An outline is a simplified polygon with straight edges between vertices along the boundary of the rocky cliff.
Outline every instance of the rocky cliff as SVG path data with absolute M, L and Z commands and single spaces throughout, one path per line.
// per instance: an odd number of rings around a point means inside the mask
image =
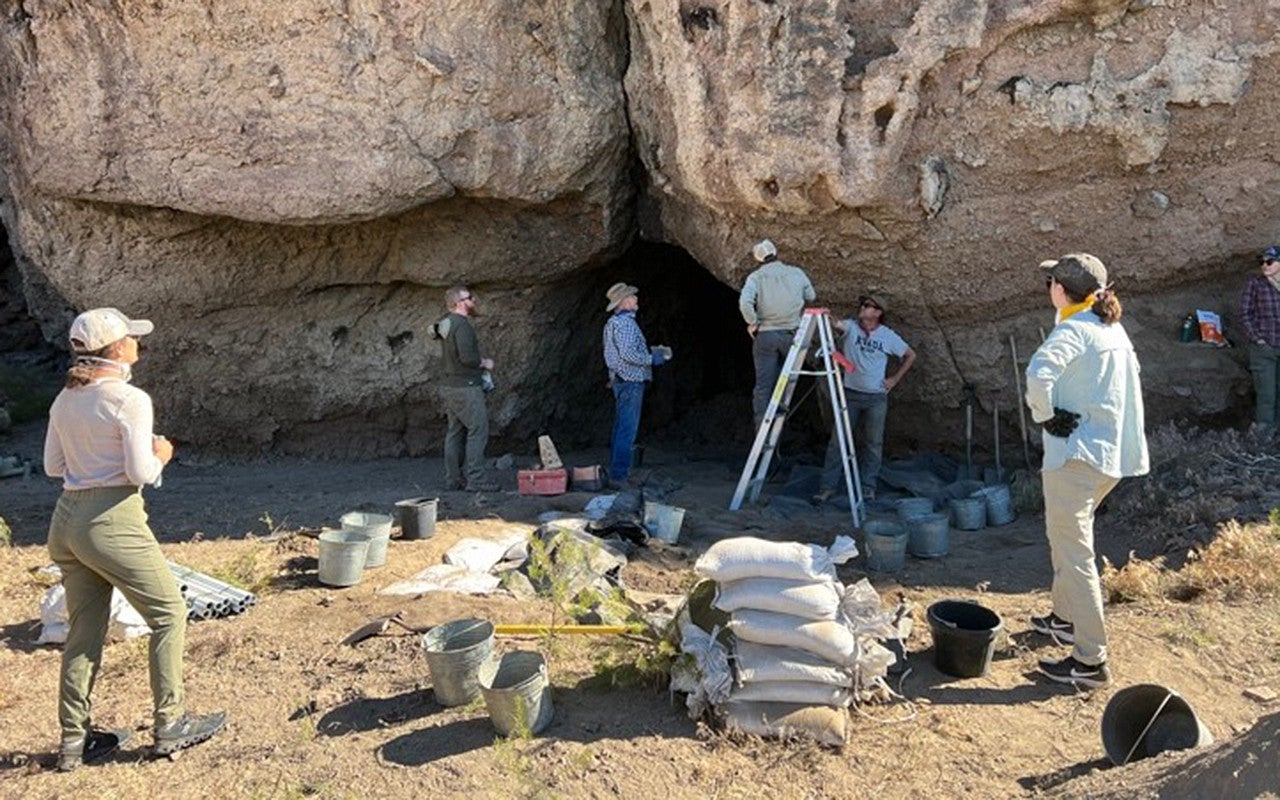
M 1044 258 L 1085 249 L 1106 259 L 1127 305 L 1126 324 L 1141 350 L 1153 416 L 1232 414 L 1248 402 L 1242 350 L 1211 351 L 1172 343 L 1181 316 L 1197 305 L 1234 314 L 1235 294 L 1258 249 L 1276 239 L 1280 180 L 1271 110 L 1280 106 L 1279 4 L 1174 0 L 617 0 L 439 0 L 418 4 L 359 1 L 136 3 L 2 0 L 0 210 L 24 280 L 27 303 L 51 340 L 60 340 L 74 310 L 110 303 L 158 322 L 146 375 L 171 429 L 204 446 L 342 453 L 418 453 L 439 443 L 431 375 L 437 358 L 424 333 L 448 284 L 472 283 L 485 301 L 481 335 L 501 366 L 496 426 L 521 437 L 555 421 L 572 426 L 582 393 L 599 387 L 594 359 L 603 285 L 621 275 L 614 263 L 636 235 L 679 246 L 734 290 L 749 269 L 748 246 L 765 235 L 812 274 L 824 302 L 843 310 L 866 288 L 887 294 L 895 326 L 920 350 L 919 372 L 902 386 L 897 431 L 927 440 L 950 436 L 963 381 L 976 382 L 985 405 L 1014 406 L 1008 336 L 1027 354 L 1051 320 L 1034 265 Z M 651 267 L 646 298 L 680 306 L 660 268 Z M 741 347 L 741 331 L 702 331 L 699 339 Z

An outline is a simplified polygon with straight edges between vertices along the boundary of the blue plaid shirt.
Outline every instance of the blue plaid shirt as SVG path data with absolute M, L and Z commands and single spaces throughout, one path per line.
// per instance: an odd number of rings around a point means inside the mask
M 1280 293 L 1264 275 L 1255 274 L 1246 281 L 1241 297 L 1242 319 L 1251 344 L 1261 340 L 1271 347 L 1280 347 Z
M 604 357 L 611 379 L 636 382 L 652 380 L 652 366 L 661 363 L 661 356 L 650 353 L 644 336 L 637 322 L 634 311 L 615 312 L 607 321 L 603 330 Z

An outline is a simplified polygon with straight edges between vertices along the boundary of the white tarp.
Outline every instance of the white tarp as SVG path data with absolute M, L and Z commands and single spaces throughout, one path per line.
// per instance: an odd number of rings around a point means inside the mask
M 41 630 L 37 644 L 65 643 L 69 630 L 69 625 L 64 586 L 59 583 L 47 589 L 40 603 Z M 108 639 L 116 640 L 148 635 L 152 632 L 139 613 L 124 598 L 118 590 L 112 589 Z
M 526 529 L 503 529 L 494 539 L 463 538 L 443 556 L 444 563 L 428 567 L 411 578 L 393 583 L 378 593 L 388 595 L 412 595 L 443 591 L 480 595 L 501 591 L 501 578 L 495 572 L 524 562 L 528 557 L 528 540 L 531 532 Z

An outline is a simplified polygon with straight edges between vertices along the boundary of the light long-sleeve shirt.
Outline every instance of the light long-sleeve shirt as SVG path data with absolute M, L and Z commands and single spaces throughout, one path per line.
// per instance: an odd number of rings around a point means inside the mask
M 79 490 L 102 487 L 153 484 L 160 478 L 163 466 L 153 449 L 153 405 L 147 393 L 118 379 L 106 378 L 82 387 L 62 389 L 51 407 L 44 451 L 44 469 L 48 476 L 62 479 L 64 490 Z
M 1036 423 L 1053 418 L 1055 406 L 1081 415 L 1077 427 L 1066 439 L 1044 432 L 1044 471 L 1058 469 L 1074 458 L 1083 461 L 1114 479 L 1145 474 L 1150 468 L 1144 429 L 1144 412 L 1137 357 L 1128 335 L 1119 323 L 1105 324 L 1091 311 L 1082 311 L 1057 324 L 1030 360 L 1026 372 L 1026 400 Z
M 806 303 L 816 299 L 816 293 L 808 277 L 802 269 L 779 261 L 773 261 L 758 268 L 747 277 L 739 298 L 739 309 L 747 325 L 758 325 L 759 331 L 782 330 L 795 330 L 798 326 Z
M 604 357 L 611 379 L 635 382 L 652 380 L 652 366 L 663 364 L 663 357 L 649 351 L 645 338 L 637 322 L 634 311 L 621 311 L 613 314 L 607 321 L 603 330 L 603 341 Z

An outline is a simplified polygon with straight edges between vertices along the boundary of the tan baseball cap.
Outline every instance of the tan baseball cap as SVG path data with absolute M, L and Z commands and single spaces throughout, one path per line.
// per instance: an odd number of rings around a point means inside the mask
M 154 326 L 151 321 L 142 319 L 132 320 L 115 308 L 97 308 L 82 313 L 74 319 L 69 331 L 69 338 L 73 349 L 80 352 L 94 352 L 128 336 L 143 336 L 153 332 Z
M 1065 287 L 1071 295 L 1082 297 L 1088 295 L 1108 285 L 1108 274 L 1103 262 L 1095 256 L 1085 253 L 1074 253 L 1040 263 L 1039 268 L 1047 275 Z

